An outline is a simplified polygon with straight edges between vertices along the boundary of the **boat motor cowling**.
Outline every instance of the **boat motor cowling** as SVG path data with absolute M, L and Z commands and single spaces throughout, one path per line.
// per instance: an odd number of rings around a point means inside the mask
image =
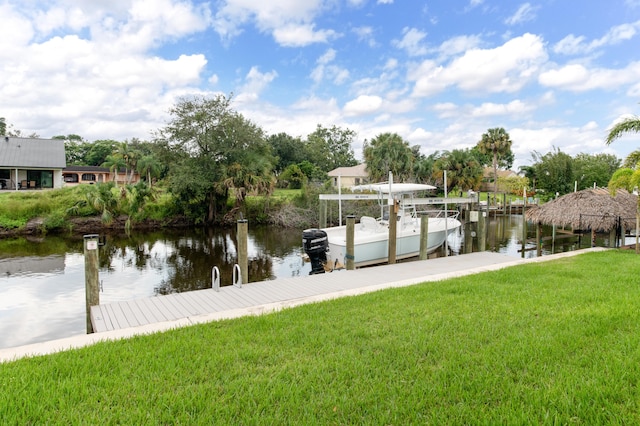
M 309 274 L 325 273 L 324 266 L 327 261 L 328 241 L 326 232 L 320 229 L 308 229 L 303 231 L 303 236 L 302 240 L 304 251 L 308 255 L 311 262 L 312 269 Z

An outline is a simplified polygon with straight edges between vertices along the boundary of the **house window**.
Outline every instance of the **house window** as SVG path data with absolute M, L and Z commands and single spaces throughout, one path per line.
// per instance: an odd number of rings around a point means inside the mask
M 86 173 L 82 175 L 82 180 L 85 181 L 96 181 L 96 177 L 95 174 Z
M 357 178 L 357 177 L 353 180 L 355 181 L 355 185 L 360 185 L 361 181 L 360 183 L 360 178 Z
M 78 181 L 78 175 L 74 173 L 64 173 L 63 176 L 64 182 L 73 183 L 77 183 Z

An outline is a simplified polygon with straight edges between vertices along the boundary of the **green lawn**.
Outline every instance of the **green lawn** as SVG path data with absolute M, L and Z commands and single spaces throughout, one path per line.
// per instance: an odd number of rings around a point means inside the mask
M 498 271 L 307 305 L 268 315 L 217 322 L 45 356 L 0 364 L 0 411 L 4 424 L 374 424 L 378 425 L 435 424 L 640 424 L 640 258 L 629 250 L 590 253 L 541 263 L 531 263 Z

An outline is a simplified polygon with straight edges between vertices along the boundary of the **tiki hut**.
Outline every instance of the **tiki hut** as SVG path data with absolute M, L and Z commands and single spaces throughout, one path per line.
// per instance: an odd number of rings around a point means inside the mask
M 636 216 L 638 196 L 619 189 L 613 197 L 607 188 L 593 188 L 567 194 L 537 207 L 533 207 L 525 213 L 527 220 L 539 224 L 569 227 L 575 232 L 590 230 L 594 232 L 610 232 L 620 226 L 625 230 L 636 229 Z

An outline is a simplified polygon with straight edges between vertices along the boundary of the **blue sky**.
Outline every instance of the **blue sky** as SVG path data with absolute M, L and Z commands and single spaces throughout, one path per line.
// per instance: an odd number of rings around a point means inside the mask
M 607 148 L 604 142 L 608 127 L 623 117 L 640 112 L 640 0 L 579 1 L 575 0 L 506 1 L 488 0 L 224 0 L 207 2 L 163 0 L 0 0 L 0 82 L 0 115 L 16 128 L 45 137 L 74 133 L 88 139 L 150 139 L 152 131 L 164 126 L 170 106 L 181 96 L 192 94 L 234 93 L 234 107 L 270 134 L 281 132 L 304 137 L 318 125 L 347 127 L 358 133 L 353 146 L 356 157 L 361 158 L 363 141 L 385 132 L 396 132 L 427 155 L 437 151 L 473 147 L 488 128 L 504 127 L 511 136 L 516 160 L 514 167 L 531 163 L 531 152 L 545 153 L 557 148 L 567 153 L 610 153 L 622 158 L 640 146 L 640 136 L 630 134 Z

